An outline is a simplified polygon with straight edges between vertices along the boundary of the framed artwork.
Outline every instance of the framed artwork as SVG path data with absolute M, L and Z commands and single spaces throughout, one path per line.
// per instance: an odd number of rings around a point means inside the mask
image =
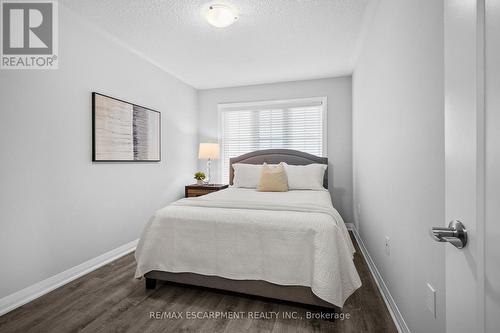
M 112 162 L 137 161 L 155 162 L 161 160 L 161 113 L 157 111 L 127 102 L 101 94 L 94 92 L 92 94 L 92 109 L 93 125 L 92 140 L 93 144 L 92 155 L 92 161 Z

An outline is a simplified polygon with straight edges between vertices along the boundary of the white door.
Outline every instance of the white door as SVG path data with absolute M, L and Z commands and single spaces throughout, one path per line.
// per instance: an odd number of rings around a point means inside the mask
M 500 0 L 444 0 L 445 23 L 444 34 L 445 56 L 445 129 L 446 189 L 446 224 L 452 220 L 460 220 L 466 227 L 468 234 L 468 245 L 463 249 L 458 249 L 450 244 L 444 244 L 446 248 L 446 329 L 448 333 L 495 332 L 500 331 L 500 232 L 500 76 Z
M 485 310 L 484 315 L 486 332 L 500 332 L 500 326 L 500 0 L 486 0 L 485 21 L 485 149 L 485 250 L 485 278 L 484 283 L 485 303 Z

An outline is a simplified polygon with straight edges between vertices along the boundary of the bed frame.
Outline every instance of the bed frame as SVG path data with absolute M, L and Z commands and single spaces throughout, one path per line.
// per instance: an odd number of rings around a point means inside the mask
M 315 163 L 328 165 L 328 158 L 324 157 L 320 157 L 300 151 L 287 149 L 270 149 L 266 150 L 261 150 L 248 153 L 234 158 L 230 158 L 230 162 L 229 179 L 230 185 L 233 185 L 234 171 L 233 164 L 237 163 L 252 164 L 261 164 L 265 163 L 272 164 L 277 164 L 281 162 L 285 162 L 290 165 L 306 165 Z M 324 175 L 323 186 L 328 189 L 328 170 L 326 170 Z
M 222 290 L 263 297 L 299 303 L 322 308 L 326 308 L 330 311 L 339 311 L 338 307 L 321 299 L 313 294 L 310 287 L 300 286 L 287 286 L 279 285 L 260 280 L 235 280 L 214 276 L 210 276 L 192 273 L 176 273 L 160 271 L 152 271 L 145 274 L 146 286 L 147 289 L 155 289 L 157 280 Z M 299 151 L 284 149 L 270 149 L 252 152 L 230 159 L 230 172 L 229 176 L 230 184 L 233 184 L 234 173 L 233 164 L 237 163 L 256 164 L 261 164 L 265 162 L 271 164 L 282 162 L 292 165 L 305 165 L 315 163 L 328 164 L 328 159 L 324 157 L 320 157 Z M 328 189 L 328 171 L 326 171 L 324 178 L 324 187 Z

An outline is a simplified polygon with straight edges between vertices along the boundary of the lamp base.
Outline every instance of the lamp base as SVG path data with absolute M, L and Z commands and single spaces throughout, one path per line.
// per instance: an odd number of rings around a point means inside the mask
M 208 185 L 210 184 L 211 178 L 211 160 L 210 157 L 207 161 L 207 177 L 205 181 L 205 184 Z

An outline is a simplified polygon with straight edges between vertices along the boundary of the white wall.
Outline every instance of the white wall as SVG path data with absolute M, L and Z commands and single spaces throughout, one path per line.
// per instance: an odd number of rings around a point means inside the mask
M 60 37 L 60 69 L 51 71 L 22 70 L 0 71 L 0 151 L 2 156 L 0 166 L 0 261 L 1 265 L 0 298 L 97 256 L 137 238 L 151 214 L 158 208 L 183 195 L 183 186 L 189 182 L 196 167 L 197 126 L 196 91 L 114 42 L 103 33 L 61 6 Z M 91 163 L 91 94 L 92 90 L 162 111 L 162 161 L 158 163 Z
M 356 213 L 356 225 L 367 248 L 397 304 L 412 333 L 445 332 L 444 277 L 444 246 L 430 239 L 428 231 L 431 226 L 444 224 L 444 171 L 443 2 L 438 0 L 382 0 L 369 30 L 353 76 L 353 155 L 354 205 Z M 437 318 L 433 318 L 425 306 L 426 285 L 429 281 L 437 291 Z M 389 236 L 391 247 L 390 256 L 386 255 L 384 249 L 385 236 Z
M 351 77 L 334 78 L 278 83 L 237 87 L 203 90 L 198 91 L 199 109 L 199 132 L 200 142 L 218 142 L 218 115 L 217 104 L 222 103 L 274 100 L 325 96 L 328 98 L 328 139 L 329 177 L 329 189 L 332 196 L 334 205 L 339 211 L 346 222 L 353 222 L 352 205 L 352 97 L 351 91 L 352 83 Z M 219 180 L 219 165 L 215 161 L 212 165 L 212 171 L 215 175 L 215 180 Z M 199 162 L 200 170 L 206 170 L 206 162 Z

